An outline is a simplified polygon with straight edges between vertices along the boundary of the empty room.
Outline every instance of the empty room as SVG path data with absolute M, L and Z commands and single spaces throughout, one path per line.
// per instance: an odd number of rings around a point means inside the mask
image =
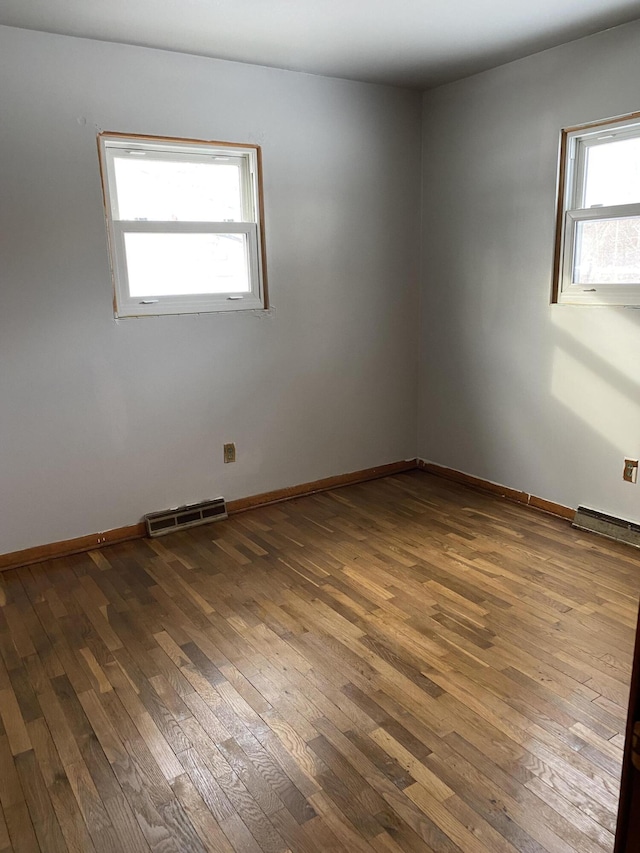
M 393 7 L 382 0 L 196 0 L 89 4 L 80 0 L 4 0 L 0 10 L 0 853 L 321 853 L 639 853 L 640 833 L 640 673 L 634 664 L 640 576 L 640 13 L 636 0 L 541 0 L 535 7 L 498 0 L 411 0 Z

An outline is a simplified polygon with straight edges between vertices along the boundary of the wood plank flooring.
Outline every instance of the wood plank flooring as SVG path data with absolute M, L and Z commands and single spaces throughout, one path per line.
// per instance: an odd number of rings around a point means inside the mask
M 219 523 L 157 540 L 139 541 L 0 574 L 0 851 L 211 853 L 313 853 L 318 850 L 358 853 L 599 853 L 612 851 L 635 617 L 640 586 L 640 555 L 633 549 L 573 530 L 567 523 L 416 471 L 248 512 Z

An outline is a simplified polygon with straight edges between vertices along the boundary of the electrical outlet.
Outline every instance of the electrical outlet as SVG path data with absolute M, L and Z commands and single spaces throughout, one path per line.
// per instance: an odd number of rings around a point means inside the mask
M 624 461 L 623 480 L 632 483 L 637 483 L 638 465 L 638 460 L 634 459 L 625 459 Z
M 236 461 L 236 449 L 234 443 L 225 443 L 223 449 L 224 459 L 224 463 L 232 463 Z

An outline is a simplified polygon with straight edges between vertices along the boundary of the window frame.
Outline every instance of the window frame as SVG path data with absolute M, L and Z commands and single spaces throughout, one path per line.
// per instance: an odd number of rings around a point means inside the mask
M 627 138 L 640 138 L 640 112 L 565 129 L 561 133 L 559 163 L 555 258 L 551 302 L 559 304 L 606 305 L 640 307 L 640 282 L 623 285 L 607 283 L 585 285 L 572 283 L 578 224 L 582 222 L 610 220 L 632 216 L 640 216 L 640 203 L 584 208 L 584 199 L 586 188 L 586 152 L 591 147 L 609 142 L 613 137 L 617 141 Z
M 113 287 L 114 316 L 118 318 L 223 312 L 243 310 L 263 310 L 268 307 L 264 231 L 262 166 L 261 147 L 247 143 L 234 143 L 104 132 L 98 133 L 98 149 Z M 237 159 L 240 170 L 242 222 L 147 220 L 124 220 L 119 217 L 114 159 L 124 151 L 143 153 L 151 159 L 164 161 L 201 162 L 203 158 Z M 129 291 L 125 238 L 129 233 L 204 234 L 244 234 L 246 238 L 247 266 L 251 290 L 246 293 L 231 292 L 216 294 L 180 294 L 160 295 L 147 298 L 132 297 Z

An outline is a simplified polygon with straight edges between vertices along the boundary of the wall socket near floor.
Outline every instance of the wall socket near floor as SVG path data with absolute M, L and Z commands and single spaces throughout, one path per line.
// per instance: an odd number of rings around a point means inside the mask
M 638 459 L 625 459 L 624 461 L 623 478 L 625 482 L 635 483 L 637 482 L 638 466 Z
M 236 448 L 234 443 L 225 443 L 223 447 L 223 451 L 224 463 L 232 463 L 236 461 Z

